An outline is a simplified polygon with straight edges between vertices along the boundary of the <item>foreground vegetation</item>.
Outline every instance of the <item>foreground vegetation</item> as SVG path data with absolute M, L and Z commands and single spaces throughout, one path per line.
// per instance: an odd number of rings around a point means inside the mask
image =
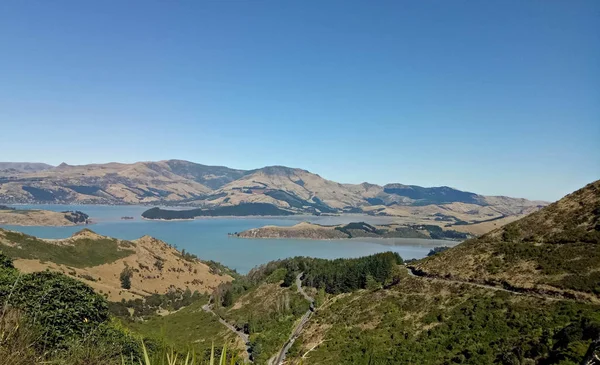
M 145 340 L 146 346 L 142 345 L 143 337 L 128 330 L 110 314 L 108 302 L 85 284 L 62 274 L 48 271 L 24 274 L 15 269 L 10 258 L 0 252 L 0 302 L 2 306 L 0 313 L 0 365 L 29 365 L 46 364 L 69 365 L 136 365 L 143 361 L 145 365 L 163 364 L 178 365 L 191 365 L 208 363 L 214 354 L 213 341 L 217 342 L 219 346 L 226 346 L 226 341 L 214 341 L 220 339 L 211 331 L 204 332 L 206 345 L 202 347 L 194 347 L 190 341 L 185 349 L 181 344 L 176 348 L 154 336 Z M 217 355 L 222 354 L 220 364 L 235 364 L 234 353 L 227 354 L 222 351 L 216 351 Z
M 365 290 L 339 296 L 319 308 L 301 337 L 292 347 L 290 355 L 296 364 L 304 355 L 304 363 L 327 364 L 551 364 L 574 365 L 581 362 L 592 340 L 600 337 L 600 306 L 563 301 L 549 301 L 468 286 L 429 281 L 405 275 L 391 289 Z
M 163 343 L 181 353 L 185 353 L 192 347 L 195 353 L 201 354 L 204 359 L 210 354 L 213 343 L 219 349 L 227 345 L 238 354 L 243 346 L 235 345 L 237 338 L 221 324 L 215 316 L 202 310 L 202 305 L 208 301 L 198 300 L 176 312 L 164 316 L 156 315 L 149 316 L 144 320 L 123 319 L 122 323 L 125 327 L 151 341 L 150 343 Z

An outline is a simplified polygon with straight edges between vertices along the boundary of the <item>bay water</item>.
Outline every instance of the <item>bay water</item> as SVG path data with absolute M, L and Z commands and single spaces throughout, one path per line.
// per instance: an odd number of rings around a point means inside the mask
M 51 227 L 33 226 L 11 226 L 5 225 L 0 227 L 43 238 L 66 238 L 84 228 L 88 228 L 99 234 L 121 239 L 132 240 L 147 235 L 157 238 L 196 255 L 203 260 L 213 260 L 221 263 L 244 274 L 254 267 L 274 260 L 297 256 L 305 256 L 332 259 L 358 257 L 380 252 L 391 251 L 397 252 L 405 259 L 425 257 L 431 248 L 438 246 L 454 246 L 458 242 L 423 239 L 349 239 L 327 240 L 285 239 L 245 239 L 227 236 L 228 234 L 268 225 L 289 226 L 305 221 L 329 225 L 363 221 L 372 224 L 381 224 L 394 222 L 392 217 L 377 217 L 360 215 L 322 216 L 260 217 L 235 217 L 205 218 L 187 221 L 151 221 L 141 219 L 141 213 L 150 208 L 146 206 L 61 205 L 14 205 L 19 209 L 43 209 L 56 211 L 79 210 L 89 215 L 94 223 L 86 226 Z M 133 217 L 133 220 L 123 220 L 122 217 Z

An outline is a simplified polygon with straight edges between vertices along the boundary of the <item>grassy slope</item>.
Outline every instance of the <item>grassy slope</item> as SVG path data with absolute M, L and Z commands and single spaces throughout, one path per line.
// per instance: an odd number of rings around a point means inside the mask
M 203 301 L 197 301 L 189 306 L 167 316 L 157 316 L 143 322 L 129 322 L 125 321 L 124 325 L 133 331 L 146 337 L 159 341 L 163 341 L 167 344 L 184 353 L 188 351 L 190 346 L 198 353 L 204 353 L 210 349 L 214 340 L 215 348 L 221 348 L 226 343 L 229 349 L 233 346 L 240 351 L 244 351 L 238 345 L 236 336 L 227 330 L 218 320 L 215 316 L 202 310 Z
M 548 301 L 468 286 L 428 281 L 424 279 L 405 276 L 397 285 L 388 290 L 369 291 L 363 290 L 349 294 L 342 294 L 318 309 L 303 334 L 289 352 L 293 363 L 299 363 L 299 359 L 306 354 L 303 364 L 448 364 L 452 363 L 481 364 L 501 363 L 514 364 L 540 363 L 552 353 L 554 361 L 559 358 L 564 360 L 563 364 L 576 364 L 584 355 L 591 340 L 578 338 L 575 330 L 570 334 L 571 342 L 561 346 L 561 330 L 567 325 L 579 322 L 581 318 L 591 319 L 600 330 L 600 307 L 563 301 Z
M 482 282 L 494 283 L 542 291 L 556 291 L 563 292 L 571 296 L 586 296 L 592 299 L 600 297 L 600 181 L 596 181 L 537 212 L 474 240 L 470 240 L 442 254 L 424 259 L 417 267 L 429 274 Z
M 46 242 L 35 237 L 16 232 L 7 231 L 0 229 L 0 248 L 4 253 L 13 258 L 32 259 L 38 259 L 42 261 L 47 261 L 79 268 L 88 267 L 109 263 L 133 254 L 132 250 L 126 249 L 134 244 L 130 242 L 107 238 L 97 239 L 81 238 L 76 240 L 76 244 L 70 245 L 57 245 Z M 11 243 L 11 245 L 1 244 L 3 240 Z

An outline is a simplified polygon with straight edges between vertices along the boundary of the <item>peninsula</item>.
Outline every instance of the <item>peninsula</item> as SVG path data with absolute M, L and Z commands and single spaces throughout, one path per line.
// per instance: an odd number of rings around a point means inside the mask
M 409 238 L 436 239 L 457 240 L 461 241 L 472 237 L 470 234 L 446 229 L 436 225 L 403 225 L 399 224 L 371 225 L 364 222 L 355 222 L 344 225 L 321 225 L 307 222 L 303 222 L 290 227 L 274 226 L 266 226 L 259 228 L 250 229 L 242 232 L 230 234 L 230 235 L 242 238 L 271 238 L 275 239 L 282 238 L 309 239 L 338 239 L 361 238 L 369 237 L 372 238 Z
M 20 209 L 9 207 L 4 205 L 0 205 L 0 225 L 27 226 L 66 226 L 83 225 L 91 223 L 88 215 L 80 211 L 68 211 L 58 212 L 46 210 L 30 209 Z

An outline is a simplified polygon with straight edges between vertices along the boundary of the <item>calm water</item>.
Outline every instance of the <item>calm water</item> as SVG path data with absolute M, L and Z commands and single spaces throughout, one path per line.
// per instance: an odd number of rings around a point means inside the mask
M 149 235 L 175 245 L 179 248 L 198 255 L 202 259 L 218 261 L 242 273 L 248 272 L 251 268 L 272 260 L 296 256 L 307 256 L 323 258 L 357 257 L 390 250 L 397 252 L 405 259 L 424 257 L 432 247 L 446 245 L 455 245 L 455 242 L 447 241 L 412 239 L 355 239 L 349 240 L 243 239 L 228 237 L 228 233 L 237 232 L 266 225 L 293 225 L 301 221 L 308 221 L 324 224 L 338 224 L 359 221 L 365 221 L 369 223 L 385 223 L 390 222 L 389 218 L 383 217 L 357 216 L 330 217 L 298 216 L 282 218 L 213 218 L 174 222 L 141 220 L 140 215 L 149 207 L 139 206 L 89 206 L 67 205 L 22 205 L 14 207 L 25 209 L 44 209 L 57 211 L 72 210 L 80 210 L 88 214 L 95 223 L 86 227 L 100 234 L 130 240 Z M 35 227 L 1 226 L 5 228 L 44 238 L 65 238 L 82 229 L 82 226 L 68 227 Z M 135 220 L 120 220 L 124 216 L 133 216 Z

